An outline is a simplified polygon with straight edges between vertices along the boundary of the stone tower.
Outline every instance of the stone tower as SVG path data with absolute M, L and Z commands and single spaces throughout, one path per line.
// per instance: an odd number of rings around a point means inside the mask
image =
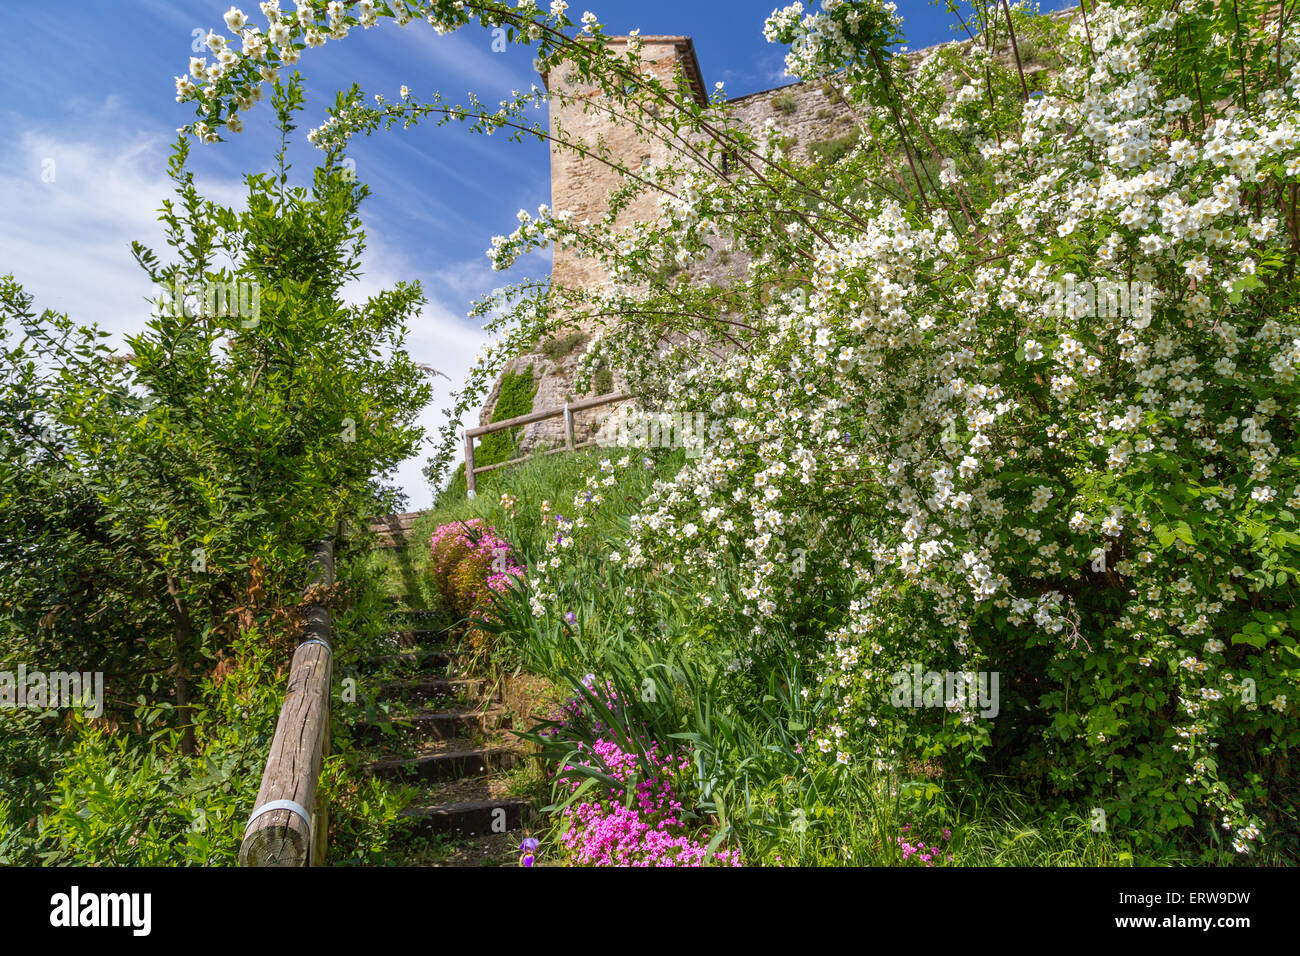
M 550 131 L 593 151 L 602 146 L 612 158 L 633 169 L 668 161 L 670 148 L 607 113 L 583 108 L 602 94 L 595 85 L 578 83 L 563 66 L 542 77 L 550 92 L 562 94 L 550 101 Z M 596 158 L 561 149 L 552 143 L 550 152 L 551 208 L 572 213 L 574 222 L 599 221 L 608 212 L 607 196 L 622 184 L 622 174 Z M 683 36 L 640 36 L 640 55 L 645 72 L 666 86 L 684 82 L 690 95 L 703 106 L 708 102 L 692 40 Z M 536 352 L 513 359 L 502 371 L 518 373 L 530 368 L 537 389 L 533 401 L 534 411 L 561 407 L 572 398 L 571 385 L 583 347 L 579 345 L 566 355 L 552 356 Z M 573 289 L 594 289 L 608 286 L 610 279 L 598 261 L 580 256 L 576 250 L 553 247 L 552 284 Z M 525 426 L 519 434 L 519 447 L 523 452 L 564 442 L 563 419 L 552 419 Z M 616 408 L 607 406 L 574 414 L 575 438 L 579 442 L 589 441 Z M 618 226 L 655 219 L 658 213 L 655 193 L 639 195 L 620 215 Z M 500 377 L 479 415 L 482 425 L 489 421 L 500 391 Z M 623 54 L 632 37 L 608 38 L 613 54 Z M 571 331 L 588 333 L 592 330 L 574 321 L 567 326 Z M 615 391 L 623 385 L 615 372 Z
M 851 112 L 829 83 L 797 83 L 732 99 L 730 122 L 755 134 L 770 126 L 789 139 L 794 156 L 807 160 L 811 145 L 844 136 L 855 128 Z M 550 129 L 587 148 L 606 147 L 612 157 L 632 169 L 648 164 L 664 164 L 671 148 L 601 110 L 583 110 L 583 105 L 601 95 L 596 86 L 580 84 L 563 65 L 542 78 L 551 92 L 564 95 L 550 101 Z M 575 222 L 600 220 L 607 212 L 607 195 L 621 185 L 623 176 L 599 160 L 551 145 L 551 209 L 571 212 Z M 642 66 L 664 86 L 681 83 L 698 103 L 708 105 L 708 97 L 692 40 L 684 36 L 640 36 Z M 533 410 L 560 408 L 579 395 L 573 393 L 574 371 L 584 348 L 579 345 L 566 355 L 548 355 L 540 350 L 513 358 L 502 371 L 519 373 L 530 369 L 536 388 Z M 579 256 L 575 250 L 553 247 L 552 280 L 555 286 L 576 289 L 598 289 L 609 285 L 609 277 L 598 262 Z M 517 433 L 520 450 L 526 453 L 564 443 L 563 419 L 555 418 L 525 426 Z M 714 256 L 684 270 L 690 281 L 724 285 L 743 264 L 743 256 Z M 657 194 L 646 190 L 619 215 L 618 227 L 658 218 Z M 575 436 L 578 443 L 591 439 L 615 409 L 612 405 L 575 414 Z M 481 411 L 480 424 L 487 424 L 493 415 L 502 380 L 499 376 Z M 632 37 L 608 38 L 613 53 L 624 52 Z M 624 383 L 614 369 L 614 390 L 621 391 Z M 572 321 L 568 327 L 576 332 L 591 332 Z
M 553 135 L 558 131 L 588 147 L 606 146 L 614 157 L 633 169 L 648 164 L 662 164 L 669 159 L 670 147 L 599 111 L 584 111 L 583 104 L 600 95 L 595 85 L 571 84 L 563 66 L 543 78 L 549 91 L 563 93 L 566 99 L 550 101 L 550 128 Z M 622 184 L 623 177 L 600 160 L 561 149 L 552 144 L 550 154 L 552 209 L 572 212 L 575 221 L 597 221 L 607 213 L 606 196 Z M 641 59 L 647 74 L 666 86 L 685 81 L 697 102 L 707 106 L 708 100 L 691 38 L 682 36 L 641 36 Z M 608 278 L 597 262 L 579 257 L 573 249 L 554 249 L 552 280 L 555 285 L 571 288 L 595 288 L 607 284 Z M 657 216 L 656 195 L 643 192 L 620 216 L 619 225 L 651 220 Z M 616 55 L 624 55 L 630 37 L 610 38 L 610 51 Z

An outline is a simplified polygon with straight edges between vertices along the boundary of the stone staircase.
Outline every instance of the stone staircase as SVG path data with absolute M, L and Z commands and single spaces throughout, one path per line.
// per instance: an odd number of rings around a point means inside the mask
M 392 650 L 366 659 L 378 679 L 377 698 L 394 710 L 387 718 L 357 727 L 358 740 L 369 750 L 368 774 L 417 788 L 417 798 L 402 813 L 402 844 L 416 862 L 438 865 L 503 865 L 516 861 L 523 828 L 530 820 L 532 799 L 517 794 L 518 784 L 510 772 L 523 769 L 530 758 L 523 741 L 512 733 L 510 715 L 486 679 L 457 676 L 457 652 L 447 630 L 430 627 L 432 612 L 406 609 L 400 599 L 392 599 L 391 615 L 401 628 L 391 634 Z M 418 848 L 435 847 L 435 860 L 422 859 Z
M 409 535 L 413 524 L 422 512 L 409 512 L 373 517 L 368 524 L 369 530 L 377 536 L 375 547 L 382 550 L 402 550 L 410 544 Z

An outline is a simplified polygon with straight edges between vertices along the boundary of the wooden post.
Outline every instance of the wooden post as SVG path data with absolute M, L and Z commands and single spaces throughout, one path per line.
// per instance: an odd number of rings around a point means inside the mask
M 292 661 L 286 691 L 255 805 L 238 852 L 241 866 L 300 866 L 323 863 L 329 814 L 323 804 L 318 807 L 316 798 L 321 768 L 329 747 L 329 717 L 332 668 L 331 627 L 328 606 L 313 603 L 307 610 L 303 642 L 296 648 Z M 328 585 L 334 582 L 333 541 L 327 540 L 314 544 L 313 569 L 305 593 L 317 585 Z M 262 809 L 274 803 L 275 809 Z
M 474 437 L 468 429 L 465 438 L 465 471 L 467 498 L 472 499 L 476 497 L 475 459 L 474 454 Z
M 566 403 L 563 409 L 557 408 L 534 412 L 482 426 L 466 429 L 465 436 L 465 458 L 467 497 L 475 497 L 475 471 L 485 471 L 526 460 L 529 456 L 477 469 L 474 464 L 473 438 L 500 431 L 554 418 L 563 415 L 565 419 L 566 443 L 564 450 L 570 451 L 589 446 L 595 442 L 575 443 L 573 414 L 578 411 L 591 409 L 632 398 L 630 393 L 611 393 Z

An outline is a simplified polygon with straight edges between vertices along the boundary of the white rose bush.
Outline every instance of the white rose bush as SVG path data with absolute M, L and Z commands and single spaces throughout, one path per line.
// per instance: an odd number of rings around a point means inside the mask
M 243 57 L 196 64 L 176 88 L 201 106 L 193 135 L 211 140 L 257 98 L 249 89 L 313 42 L 386 17 L 455 29 L 475 18 L 537 48 L 541 68 L 574 70 L 606 92 L 602 106 L 676 147 L 679 161 L 644 170 L 537 124 L 529 111 L 562 94 L 533 88 L 494 108 L 421 101 L 406 87 L 395 105 L 347 93 L 312 139 L 325 150 L 341 150 L 351 135 L 433 116 L 589 151 L 627 175 L 606 219 L 589 223 L 544 206 L 492 245 L 497 268 L 552 242 L 601 260 L 613 282 L 601 289 L 515 288 L 477 307 L 502 333 L 462 393 L 461 408 L 476 401 L 503 358 L 574 316 L 598 327 L 583 363 L 619 368 L 645 409 L 707 414 L 703 453 L 683 459 L 616 523 L 594 517 L 620 507 L 620 473 L 644 470 L 641 452 L 613 449 L 572 504 L 572 518 L 529 570 L 528 607 L 543 634 L 581 603 L 593 553 L 614 592 L 667 588 L 693 607 L 691 640 L 736 652 L 735 685 L 756 662 L 791 648 L 816 677 L 803 692 L 818 716 L 799 759 L 832 775 L 860 768 L 957 786 L 998 781 L 1035 802 L 1104 820 L 1138 844 L 1165 841 L 1245 860 L 1265 846 L 1293 850 L 1300 651 L 1297 407 L 1300 319 L 1295 272 L 1300 249 L 1300 23 L 1259 2 L 1091 2 L 1061 17 L 1042 17 L 1022 4 L 976 3 L 967 41 L 912 55 L 899 51 L 903 24 L 893 3 L 825 1 L 814 13 L 797 4 L 772 12 L 764 33 L 789 48 L 787 69 L 844 100 L 859 123 L 855 145 L 839 160 L 806 161 L 773 127 L 757 138 L 735 131 L 720 96 L 708 107 L 640 75 L 637 48 L 607 46 L 596 18 L 497 3 L 305 4 L 273 15 L 267 34 L 243 32 Z M 923 708 L 897 703 L 899 673 L 998 674 L 996 716 L 959 694 Z M 642 191 L 659 195 L 659 218 L 629 226 L 616 215 Z M 692 265 L 729 255 L 732 282 L 692 282 Z M 1053 53 L 1049 69 L 1032 69 L 1020 56 L 1028 38 Z M 656 616 L 629 601 L 628 616 L 653 640 Z

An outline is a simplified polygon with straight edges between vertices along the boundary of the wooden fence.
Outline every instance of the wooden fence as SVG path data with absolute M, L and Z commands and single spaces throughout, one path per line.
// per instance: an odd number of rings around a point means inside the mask
M 368 530 L 377 536 L 375 547 L 382 550 L 403 549 L 409 544 L 408 537 L 415 522 L 424 512 L 418 511 L 373 517 L 367 521 Z
M 324 861 L 328 828 L 328 809 L 323 800 L 318 803 L 317 788 L 323 762 L 328 753 L 333 649 L 330 613 L 327 606 L 318 602 L 308 605 L 303 638 L 293 654 L 285 696 L 270 749 L 254 811 L 246 826 L 238 858 L 242 866 L 287 866 L 321 865 Z M 306 593 L 318 586 L 334 583 L 334 538 L 315 543 Z
M 483 426 L 467 429 L 465 435 L 465 470 L 467 495 L 472 498 L 476 492 L 476 475 L 482 473 L 522 462 L 533 456 L 524 456 L 504 462 L 480 467 L 475 466 L 474 441 L 477 437 L 505 429 L 563 416 L 565 420 L 566 441 L 564 446 L 542 451 L 543 456 L 594 446 L 598 443 L 594 440 L 575 444 L 574 436 L 573 413 L 633 398 L 630 393 L 609 393 L 604 395 L 568 403 L 561 408 L 535 412 Z

